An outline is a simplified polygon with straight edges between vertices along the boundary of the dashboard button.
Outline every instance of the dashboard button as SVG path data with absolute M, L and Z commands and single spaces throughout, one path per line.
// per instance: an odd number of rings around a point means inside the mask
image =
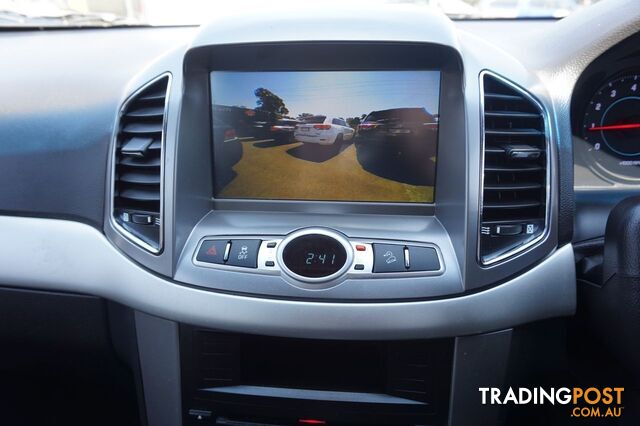
M 228 259 L 226 263 L 227 265 L 251 268 L 257 268 L 258 251 L 262 240 L 232 240 Z
M 226 240 L 205 240 L 201 245 L 196 258 L 197 261 L 202 262 L 218 264 L 224 264 L 224 257 L 225 251 L 228 241 Z
M 402 272 L 406 271 L 405 265 L 404 246 L 402 245 L 380 244 L 373 244 L 374 254 L 374 266 L 373 270 L 375 273 L 386 272 Z
M 408 246 L 409 259 L 410 265 L 408 271 L 436 271 L 440 269 L 440 265 L 437 253 L 435 249 L 430 247 Z

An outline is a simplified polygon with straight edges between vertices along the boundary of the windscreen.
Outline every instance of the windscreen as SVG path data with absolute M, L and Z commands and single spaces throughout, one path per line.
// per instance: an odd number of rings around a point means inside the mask
M 417 203 L 433 203 L 434 197 L 439 111 L 440 71 L 282 71 L 254 72 L 212 71 L 210 77 L 214 156 L 214 197 L 221 199 L 296 200 Z

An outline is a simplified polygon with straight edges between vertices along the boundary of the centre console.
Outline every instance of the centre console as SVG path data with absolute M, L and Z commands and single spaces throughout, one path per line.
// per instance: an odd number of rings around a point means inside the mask
M 481 63 L 463 56 L 457 33 L 446 18 L 426 13 L 431 29 L 418 38 L 400 32 L 381 39 L 365 40 L 348 36 L 327 39 L 310 30 L 308 37 L 291 41 L 283 34 L 250 41 L 235 26 L 223 34 L 218 27 L 205 26 L 181 55 L 179 71 L 161 72 L 140 85 L 123 104 L 114 143 L 112 199 L 107 234 L 128 256 L 181 285 L 232 294 L 289 300 L 348 301 L 411 301 L 462 295 L 499 284 L 536 264 L 557 246 L 555 151 L 550 145 L 552 132 L 545 107 L 538 97 L 499 75 L 483 69 Z M 149 70 L 166 68 L 168 57 Z M 281 18 L 295 26 L 299 25 L 294 16 Z
M 241 20 L 222 17 L 198 30 L 190 44 L 167 54 L 133 80 L 120 110 L 112 147 L 105 234 L 118 251 L 110 256 L 127 256 L 127 280 L 110 290 L 135 309 L 145 399 L 152 424 L 287 425 L 312 424 L 382 424 L 386 425 L 473 424 L 477 412 L 494 424 L 496 410 L 475 408 L 478 386 L 499 386 L 504 378 L 512 326 L 569 314 L 575 309 L 575 274 L 571 246 L 560 239 L 558 228 L 572 225 L 558 215 L 559 151 L 549 109 L 554 108 L 540 79 L 502 51 L 461 36 L 446 17 L 422 10 L 417 14 L 398 7 L 382 14 L 372 8 L 354 10 L 347 25 L 335 26 L 336 12 L 324 8 L 268 13 L 269 21 L 257 12 L 243 13 Z
M 197 189 L 211 201 L 186 240 L 174 276 L 178 281 L 218 290 L 288 298 L 336 300 L 399 300 L 462 293 L 460 265 L 463 238 L 450 238 L 461 230 L 451 225 L 465 222 L 465 206 L 464 176 L 455 171 L 465 160 L 464 126 L 460 126 L 458 117 L 464 116 L 461 58 L 454 48 L 439 44 L 372 42 L 306 42 L 227 45 L 208 45 L 191 49 L 185 57 L 185 95 L 182 106 L 183 116 L 199 115 L 200 119 L 181 129 L 176 184 L 187 183 L 191 192 Z M 176 216 L 193 212 L 193 200 L 185 187 L 176 193 Z

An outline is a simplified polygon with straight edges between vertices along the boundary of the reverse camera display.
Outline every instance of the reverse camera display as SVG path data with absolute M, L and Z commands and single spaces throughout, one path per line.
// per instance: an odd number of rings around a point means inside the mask
M 210 75 L 212 108 L 215 198 L 249 199 L 392 202 L 433 203 L 434 197 L 439 111 L 440 74 L 436 71 L 324 71 L 248 72 L 214 71 Z

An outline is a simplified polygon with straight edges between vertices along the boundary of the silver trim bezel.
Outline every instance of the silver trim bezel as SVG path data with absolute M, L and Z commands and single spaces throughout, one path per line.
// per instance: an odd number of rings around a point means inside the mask
M 154 78 L 137 89 L 131 94 L 127 98 L 122 104 L 119 110 L 112 139 L 112 147 L 110 152 L 112 165 L 111 164 L 110 217 L 110 222 L 116 231 L 124 237 L 130 242 L 140 247 L 153 254 L 157 255 L 161 253 L 163 249 L 164 239 L 164 211 L 165 155 L 169 100 L 171 90 L 172 76 L 171 72 L 165 72 Z M 115 205 L 114 201 L 115 187 L 116 165 L 115 157 L 117 148 L 117 140 L 120 129 L 120 123 L 126 109 L 131 102 L 143 91 L 164 78 L 168 78 L 165 98 L 161 142 L 160 181 L 160 214 L 159 237 L 158 247 L 154 247 L 131 233 L 118 223 L 115 216 Z
M 308 281 L 299 279 L 296 274 L 284 271 L 283 263 L 277 255 L 283 242 L 287 235 L 259 235 L 255 234 L 247 235 L 238 234 L 234 235 L 208 235 L 199 239 L 190 258 L 193 265 L 200 267 L 222 271 L 247 273 L 257 275 L 281 276 L 290 285 L 305 290 L 316 291 L 327 290 L 341 284 L 350 279 L 369 279 L 373 280 L 382 279 L 392 279 L 439 276 L 445 273 L 446 269 L 441 250 L 436 244 L 411 241 L 403 241 L 345 237 L 350 244 L 353 257 L 347 270 L 339 276 L 321 279 L 327 281 Z M 425 271 L 410 271 L 377 273 L 373 272 L 374 264 L 374 251 L 373 246 L 378 243 L 383 244 L 397 244 L 433 248 L 436 252 L 440 266 L 439 270 Z M 245 240 L 254 239 L 261 240 L 256 268 L 235 266 L 223 264 L 200 261 L 196 258 L 203 243 L 210 240 Z M 362 252 L 356 251 L 356 245 L 364 245 L 367 249 Z M 355 270 L 355 263 L 360 263 L 365 266 L 362 270 Z M 266 266 L 267 259 L 274 261 L 274 266 Z M 274 248 L 267 248 L 269 243 L 276 243 Z M 314 227 L 314 229 L 329 229 L 321 227 Z M 328 230 L 332 233 L 336 232 L 340 235 L 339 231 Z M 308 230 L 311 228 L 305 228 L 301 230 Z
M 550 116 L 544 105 L 533 96 L 528 91 L 500 75 L 489 70 L 482 70 L 479 75 L 480 109 L 481 151 L 479 200 L 478 223 L 476 234 L 478 238 L 476 251 L 478 263 L 483 266 L 492 266 L 498 263 L 529 250 L 542 243 L 549 235 L 550 224 L 551 182 L 552 150 L 551 137 Z M 545 209 L 545 219 L 543 232 L 537 237 L 530 241 L 504 253 L 483 263 L 480 251 L 483 204 L 484 188 L 485 144 L 485 130 L 484 77 L 488 75 L 493 77 L 517 91 L 534 104 L 540 111 L 543 120 L 545 132 L 546 156 Z
M 334 280 L 345 274 L 351 269 L 354 258 L 353 248 L 351 242 L 344 236 L 337 232 L 324 228 L 314 227 L 312 228 L 305 228 L 294 232 L 288 235 L 282 240 L 278 246 L 277 255 L 277 262 L 283 272 L 298 281 L 314 284 L 329 282 Z M 302 276 L 290 270 L 285 263 L 283 257 L 283 252 L 286 246 L 292 241 L 298 238 L 307 235 L 321 235 L 332 238 L 339 242 L 345 250 L 347 256 L 344 265 L 337 271 L 330 275 L 322 277 L 308 277 Z

